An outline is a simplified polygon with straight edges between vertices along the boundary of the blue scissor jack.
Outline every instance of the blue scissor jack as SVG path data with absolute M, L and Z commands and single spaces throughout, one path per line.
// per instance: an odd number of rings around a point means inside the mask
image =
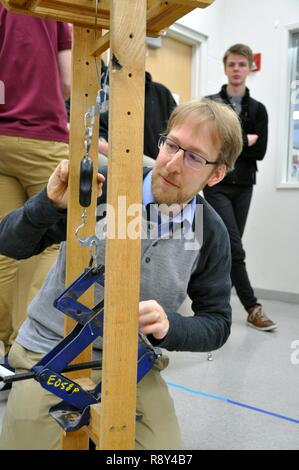
M 49 410 L 50 413 L 65 431 L 74 431 L 89 423 L 90 413 L 90 405 L 98 404 L 101 400 L 101 384 L 97 385 L 92 391 L 86 391 L 77 383 L 61 374 L 68 364 L 74 359 L 90 344 L 98 337 L 103 335 L 103 316 L 104 301 L 102 300 L 91 309 L 76 300 L 91 286 L 96 283 L 104 287 L 104 266 L 95 267 L 87 268 L 82 275 L 69 286 L 54 302 L 55 307 L 78 322 L 74 329 L 51 351 L 47 354 L 31 369 L 34 374 L 34 378 L 40 383 L 42 387 L 61 398 L 63 401 Z M 137 377 L 137 384 L 153 366 L 155 362 L 161 355 L 160 351 L 152 346 L 143 335 L 139 335 Z

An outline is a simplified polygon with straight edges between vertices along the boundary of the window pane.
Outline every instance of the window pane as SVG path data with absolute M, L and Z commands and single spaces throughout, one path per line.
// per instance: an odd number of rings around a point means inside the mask
M 299 182 L 299 32 L 291 33 L 290 48 L 290 70 L 291 82 L 290 93 L 290 106 L 289 129 L 288 171 L 288 182 L 295 183 Z

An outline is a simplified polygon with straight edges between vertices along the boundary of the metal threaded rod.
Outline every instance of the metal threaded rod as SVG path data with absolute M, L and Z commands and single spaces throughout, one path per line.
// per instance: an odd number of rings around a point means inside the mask
M 81 363 L 77 364 L 73 364 L 68 366 L 60 372 L 64 373 L 92 368 L 98 368 L 102 366 L 102 362 L 100 361 L 91 361 L 89 362 Z M 4 377 L 0 377 L 0 382 L 4 382 L 6 384 L 18 381 L 24 380 L 28 380 L 33 378 L 36 376 L 36 372 L 30 371 L 29 372 L 23 373 L 18 373 L 14 375 Z

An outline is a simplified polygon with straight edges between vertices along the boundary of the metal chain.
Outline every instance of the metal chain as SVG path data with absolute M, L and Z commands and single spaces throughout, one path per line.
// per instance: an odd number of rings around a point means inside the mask
M 98 58 L 94 57 L 99 88 L 96 99 L 96 103 L 89 108 L 86 112 L 84 116 L 84 140 L 85 154 L 83 159 L 90 159 L 90 150 L 92 143 L 93 133 L 95 121 L 96 116 L 100 115 L 101 107 L 101 86 L 100 77 L 98 67 L 97 59 Z M 87 211 L 86 207 L 84 207 L 81 215 L 82 223 L 76 228 L 75 235 L 78 240 L 82 246 L 87 246 L 89 249 L 91 257 L 93 267 L 97 267 L 96 256 L 96 251 L 98 243 L 98 238 L 94 235 L 88 237 L 80 238 L 79 235 L 80 230 L 84 228 L 86 224 L 87 220 Z M 97 24 L 98 10 L 98 5 L 100 0 L 96 0 L 95 10 L 95 29 L 94 27 L 95 41 L 96 39 Z

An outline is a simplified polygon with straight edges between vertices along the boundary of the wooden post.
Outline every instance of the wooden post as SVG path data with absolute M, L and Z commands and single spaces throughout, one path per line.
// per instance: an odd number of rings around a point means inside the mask
M 102 387 L 102 397 L 99 449 L 135 449 L 135 430 L 138 314 L 140 283 L 140 261 L 141 239 L 129 239 L 126 232 L 130 218 L 125 212 L 131 204 L 142 204 L 142 167 L 144 112 L 145 55 L 146 13 L 147 0 L 111 0 L 110 7 L 110 96 L 109 119 L 108 195 L 108 202 L 115 210 L 108 212 L 108 237 L 106 246 L 105 307 Z M 112 234 L 115 225 L 115 238 Z M 121 206 L 124 200 L 126 207 Z M 120 195 L 126 199 L 120 200 Z
M 88 248 L 80 246 L 79 242 L 75 236 L 75 230 L 81 223 L 82 208 L 79 204 L 79 184 L 80 162 L 85 153 L 84 142 L 84 115 L 89 107 L 94 104 L 99 85 L 95 79 L 96 75 L 94 58 L 90 57 L 90 51 L 95 42 L 95 32 L 87 28 L 73 27 L 73 36 L 72 75 L 71 100 L 70 139 L 70 152 L 69 157 L 70 163 L 68 205 L 67 242 L 66 285 L 68 285 L 81 274 L 88 265 L 90 257 Z M 81 238 L 95 233 L 95 219 L 96 201 L 95 182 L 98 165 L 98 144 L 99 120 L 97 116 L 93 132 L 93 141 L 90 154 L 94 163 L 94 178 L 92 202 L 87 211 L 87 220 L 86 227 L 78 233 Z M 83 429 L 77 432 L 62 434 L 62 449 L 88 449 L 88 438 Z M 88 306 L 94 306 L 93 290 L 89 289 L 80 300 Z M 82 362 L 91 360 L 91 347 L 88 347 L 74 362 Z M 65 333 L 69 332 L 76 323 L 67 316 L 65 323 Z M 90 371 L 80 371 L 80 377 L 90 376 Z M 78 378 L 78 372 L 71 375 Z

